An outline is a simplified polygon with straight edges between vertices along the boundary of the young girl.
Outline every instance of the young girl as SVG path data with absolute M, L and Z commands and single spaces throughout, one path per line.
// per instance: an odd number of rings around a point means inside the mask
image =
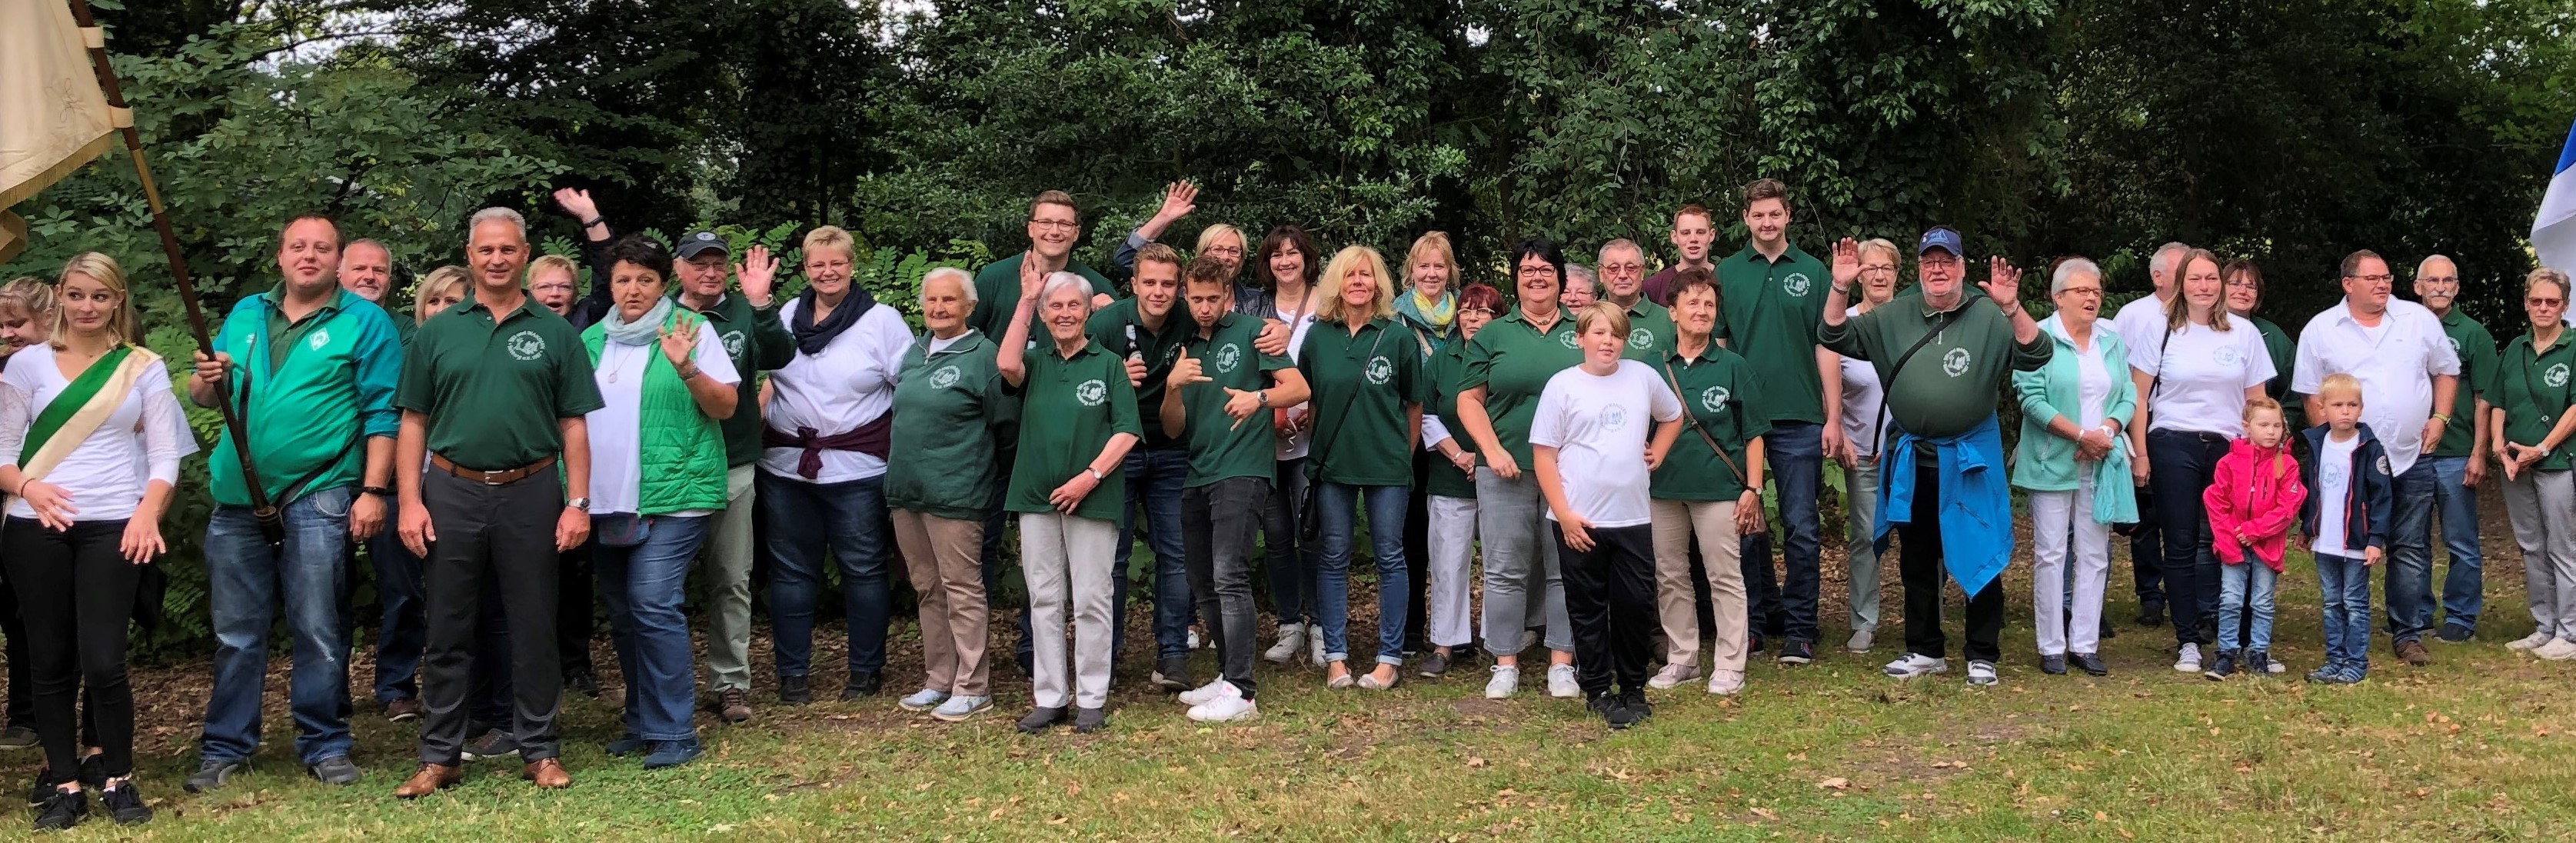
M 2223 680 L 2240 668 L 2257 677 L 2268 671 L 2276 582 L 2282 568 L 2288 533 L 2307 494 L 2299 465 L 2286 448 L 2286 424 L 2281 405 L 2267 397 L 2247 398 L 2242 418 L 2245 432 L 2215 466 L 2214 481 L 2203 494 L 2214 540 L 2214 549 L 2223 566 L 2217 655 L 2203 675 L 2210 680 Z M 2242 621 L 2249 604 L 2253 608 L 2250 629 Z

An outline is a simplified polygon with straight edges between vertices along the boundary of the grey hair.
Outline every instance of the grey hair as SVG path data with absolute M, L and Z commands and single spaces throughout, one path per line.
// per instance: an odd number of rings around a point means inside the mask
M 2153 253 L 2150 263 L 2150 273 L 2163 274 L 2172 272 L 2176 261 L 2182 253 L 2189 251 L 2190 247 L 2182 242 L 2176 241 L 2163 244 Z
M 973 305 L 978 303 L 979 296 L 972 275 L 961 269 L 954 267 L 936 267 L 927 272 L 921 281 L 921 296 L 926 300 L 932 281 L 942 278 L 952 278 L 958 282 L 967 304 Z
M 522 241 L 526 241 L 527 229 L 525 218 L 518 212 L 507 207 L 493 206 L 476 211 L 469 219 L 469 232 L 483 223 L 491 221 L 506 221 L 514 226 Z
M 1579 264 L 1566 264 L 1563 268 L 1565 274 L 1569 280 L 1579 280 L 1587 286 L 1597 298 L 1604 293 L 1596 272 L 1591 267 Z
M 1637 243 L 1630 239 L 1620 238 L 1609 242 L 1602 246 L 1598 253 L 1599 263 L 1604 264 L 1609 263 L 1609 257 L 1614 251 L 1625 250 L 1630 251 L 1636 254 L 1642 263 L 1645 252 Z
M 2080 274 L 2092 276 L 2098 283 L 2103 275 L 2097 263 L 2085 258 L 2077 257 L 2062 261 L 2052 273 L 2050 293 L 2053 296 L 2063 291 L 2070 280 Z
M 1089 281 L 1080 274 L 1064 271 L 1059 271 L 1048 275 L 1041 290 L 1040 303 L 1051 299 L 1055 293 L 1064 288 L 1075 288 L 1081 292 L 1084 305 L 1088 309 L 1093 291 Z
M 2419 262 L 2416 274 L 2419 279 L 2424 273 L 2426 268 L 2433 262 L 2438 260 L 2452 266 L 2455 273 L 2458 269 L 2457 262 L 2448 256 L 2436 253 L 2427 256 Z
M 1857 254 L 1866 255 L 1874 251 L 1886 254 L 1890 259 L 1891 263 L 1901 265 L 1902 261 L 1902 252 L 1896 244 L 1886 238 L 1874 238 L 1857 244 Z
M 391 251 L 388 245 L 374 238 L 361 238 L 347 243 L 343 248 L 344 253 L 350 248 L 361 246 L 371 246 L 386 252 L 390 258 Z

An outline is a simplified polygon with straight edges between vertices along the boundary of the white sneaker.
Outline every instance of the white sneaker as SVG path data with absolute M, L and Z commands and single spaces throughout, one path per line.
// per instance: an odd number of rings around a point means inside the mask
M 1549 696 L 1557 698 L 1576 698 L 1582 695 L 1574 666 L 1570 664 L 1556 664 L 1549 667 L 1547 673 L 1547 684 Z
M 1874 642 L 1874 630 L 1864 629 L 1859 629 L 1854 631 L 1845 648 L 1848 652 L 1865 653 L 1872 649 Z
M 1708 693 L 1719 695 L 1732 695 L 1740 692 L 1745 687 L 1745 674 L 1740 671 L 1718 669 L 1712 671 L 1706 686 Z
M 2267 667 L 2268 673 L 2276 675 L 2288 672 L 2288 667 L 2282 661 L 2277 658 L 2267 658 Z
M 1182 704 L 1195 707 L 1220 698 L 1228 697 L 1241 698 L 1241 691 L 1223 678 L 1218 678 L 1196 689 L 1183 692 L 1178 695 L 1178 701 Z
M 1484 694 L 1487 699 L 1507 699 L 1515 694 L 1518 686 L 1518 674 L 1516 665 L 1497 665 L 1488 666 L 1490 675 Z
M 1994 663 L 1983 660 L 1973 660 L 1969 662 L 1967 682 L 1971 687 L 1990 687 L 2000 683 Z
M 2576 642 L 2565 639 L 2554 639 L 2547 644 L 2534 649 L 2532 654 L 2544 660 L 2561 661 L 2576 659 Z
M 1314 630 L 1307 636 L 1308 648 L 1307 658 L 1311 665 L 1321 667 L 1329 664 L 1326 651 L 1325 644 L 1319 630 Z
M 1214 723 L 1231 722 L 1254 719 L 1258 717 L 1257 703 L 1252 700 L 1245 700 L 1238 695 L 1221 697 L 1192 706 L 1185 715 L 1193 721 Z
M 1698 678 L 1699 674 L 1696 664 L 1686 663 L 1674 663 L 1667 665 L 1648 680 L 1647 687 L 1659 690 L 1670 689 Z
M 2526 651 L 2535 650 L 2555 640 L 2554 634 L 2546 630 L 2541 630 L 2533 633 L 2525 638 L 2509 642 L 2504 646 L 2511 651 Z
M 1193 650 L 1202 649 L 1205 643 L 1199 629 L 1195 627 L 1187 629 L 1185 649 Z
M 1263 654 L 1263 658 L 1274 663 L 1286 663 L 1293 659 L 1305 645 L 1306 637 L 1306 626 L 1302 624 L 1280 624 L 1276 643 Z
M 2185 643 L 2180 645 L 2177 660 L 2174 665 L 2174 671 L 2185 673 L 2196 673 L 2201 671 L 2202 664 L 2200 651 L 2196 643 Z
M 1884 666 L 1883 673 L 1887 676 L 1898 679 L 1910 679 L 1922 676 L 1947 672 L 1947 659 L 1908 653 Z

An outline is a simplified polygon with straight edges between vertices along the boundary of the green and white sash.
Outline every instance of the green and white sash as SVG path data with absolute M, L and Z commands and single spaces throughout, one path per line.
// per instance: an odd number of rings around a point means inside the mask
M 17 462 L 25 480 L 40 480 L 94 433 L 125 399 L 140 376 L 152 367 L 163 366 L 162 357 L 129 344 L 113 349 L 74 378 L 32 420 Z

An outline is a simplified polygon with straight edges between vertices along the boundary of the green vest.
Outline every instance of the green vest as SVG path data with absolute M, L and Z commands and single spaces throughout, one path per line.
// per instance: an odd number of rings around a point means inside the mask
M 727 506 L 727 461 L 725 443 L 718 423 L 704 414 L 664 353 L 650 348 L 639 410 L 639 515 L 656 515 L 693 510 L 721 510 Z M 581 335 L 595 368 L 604 349 L 606 321 L 589 326 Z M 679 323 L 687 309 L 675 306 L 664 327 Z M 687 322 L 694 338 L 698 319 Z

